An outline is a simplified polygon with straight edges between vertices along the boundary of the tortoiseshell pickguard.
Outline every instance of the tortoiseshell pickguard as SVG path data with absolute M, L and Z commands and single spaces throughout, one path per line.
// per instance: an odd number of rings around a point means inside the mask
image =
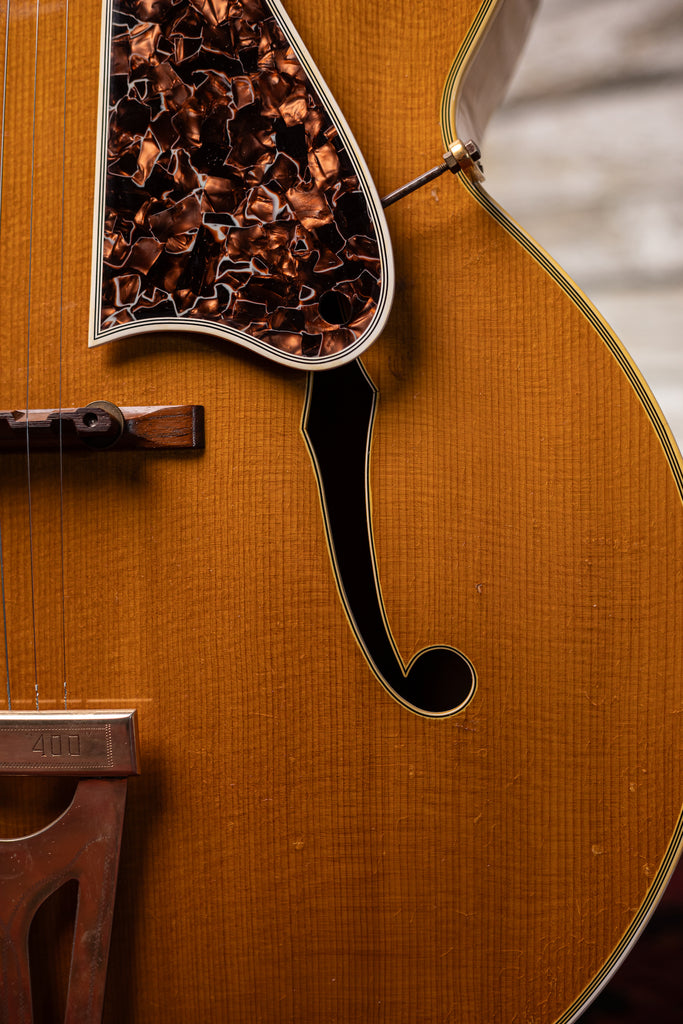
M 350 132 L 277 0 L 114 0 L 104 17 L 104 54 L 109 54 L 110 72 L 104 90 L 95 248 L 91 344 L 126 334 L 180 328 L 225 335 L 280 362 L 311 368 L 331 366 L 357 357 L 380 332 L 391 302 L 393 281 L 390 245 L 379 200 Z

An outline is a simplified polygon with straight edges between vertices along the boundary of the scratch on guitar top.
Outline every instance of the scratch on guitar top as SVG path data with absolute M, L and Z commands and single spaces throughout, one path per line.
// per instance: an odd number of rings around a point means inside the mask
M 582 690 L 581 694 L 588 702 L 591 706 L 596 707 L 602 707 L 606 705 L 607 701 L 604 697 L 598 699 L 598 698 L 592 695 L 586 690 Z M 611 701 L 614 703 L 614 700 Z
M 469 724 L 468 725 L 466 721 L 462 721 L 458 719 L 453 719 L 453 727 L 461 729 L 468 732 L 476 732 L 476 724 Z

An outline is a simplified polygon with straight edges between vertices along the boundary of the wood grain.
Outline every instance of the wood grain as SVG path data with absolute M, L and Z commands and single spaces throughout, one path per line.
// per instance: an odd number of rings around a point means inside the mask
M 98 10 L 71 0 L 64 123 L 63 30 L 54 6 L 41 13 L 36 131 L 51 141 L 32 148 L 24 127 L 32 122 L 34 25 L 29 14 L 11 23 L 4 155 L 3 217 L 0 235 L 0 327 L 3 339 L 1 408 L 23 405 L 28 375 L 31 406 L 57 407 L 61 363 L 62 405 L 80 406 L 104 394 L 116 404 L 198 403 L 206 406 L 206 450 L 187 458 L 134 452 L 63 461 L 63 498 L 53 457 L 31 458 L 33 578 L 30 569 L 25 463 L 6 459 L 0 495 L 12 707 L 60 707 L 65 684 L 70 708 L 138 707 L 144 772 L 130 787 L 104 1020 L 368 1024 L 565 1022 L 667 872 L 680 812 L 681 610 L 683 520 L 676 462 L 599 324 L 465 185 L 450 176 L 388 210 L 397 266 L 397 297 L 389 326 L 365 362 L 381 394 L 370 463 L 378 567 L 388 619 L 404 660 L 429 643 L 454 644 L 474 662 L 480 680 L 476 697 L 461 715 L 428 721 L 399 706 L 374 679 L 355 643 L 334 586 L 313 472 L 300 431 L 305 378 L 223 345 L 171 335 L 87 350 L 90 233 L 97 97 Z M 451 61 L 477 9 L 473 0 L 456 5 L 291 0 L 287 9 L 344 111 L 383 195 L 432 165 L 443 150 L 438 101 Z M 3 830 L 26 828 L 43 813 L 35 797 L 21 801 L 14 780 L 0 780 Z

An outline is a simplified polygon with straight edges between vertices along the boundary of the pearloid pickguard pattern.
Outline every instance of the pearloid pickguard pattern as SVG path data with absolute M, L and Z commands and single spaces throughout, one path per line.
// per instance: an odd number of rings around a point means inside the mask
M 268 348 L 307 358 L 334 355 L 358 341 L 375 317 L 381 286 L 380 251 L 372 217 L 345 142 L 277 20 L 264 0 L 206 3 L 134 0 L 116 0 L 112 27 L 100 331 L 140 321 L 181 318 L 219 324 L 251 336 Z

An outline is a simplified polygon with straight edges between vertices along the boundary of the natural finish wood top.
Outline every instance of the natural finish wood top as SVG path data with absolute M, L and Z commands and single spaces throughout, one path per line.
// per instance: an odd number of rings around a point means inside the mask
M 681 804 L 680 717 L 683 702 L 680 472 L 615 346 L 603 329 L 466 185 L 449 175 L 387 211 L 397 267 L 397 296 L 389 327 L 364 361 L 380 392 L 370 463 L 374 540 L 387 617 L 404 660 L 429 644 L 455 644 L 473 661 L 478 692 L 463 713 L 442 720 L 422 719 L 392 700 L 371 674 L 344 616 L 331 572 L 314 474 L 299 430 L 306 379 L 223 344 L 169 335 L 87 350 L 91 208 L 96 126 L 98 10 L 71 0 L 66 122 L 62 117 L 64 27 L 58 6 L 41 7 L 35 148 L 24 129 L 32 121 L 35 25 L 31 14 L 11 22 L 4 158 L 3 217 L 0 238 L 0 327 L 3 349 L 0 407 L 12 408 L 27 396 L 32 407 L 57 407 L 61 367 L 62 404 L 77 407 L 103 394 L 118 404 L 201 403 L 206 407 L 206 451 L 178 457 L 135 452 L 64 461 L 63 486 L 51 455 L 31 458 L 31 537 L 27 528 L 26 466 L 6 459 L 0 496 L 12 705 L 61 707 L 65 687 L 70 708 L 137 707 L 140 720 L 142 776 L 130 783 L 105 1020 L 141 1024 L 203 1020 L 409 1024 L 555 1022 L 573 1005 L 633 922 L 652 882 L 662 883 Z M 428 168 L 443 150 L 438 104 L 447 72 L 477 8 L 472 0 L 457 5 L 290 0 L 288 10 L 352 126 L 382 195 Z M 28 785 L 23 803 L 15 780 L 0 779 L 3 831 L 26 832 L 51 812 Z

